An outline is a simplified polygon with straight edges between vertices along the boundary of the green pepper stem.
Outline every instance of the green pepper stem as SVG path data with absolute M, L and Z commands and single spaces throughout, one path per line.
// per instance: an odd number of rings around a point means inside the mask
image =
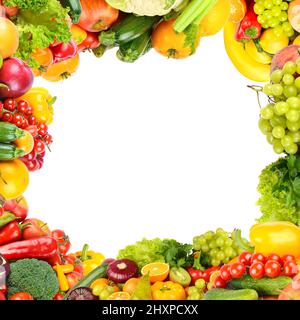
M 88 244 L 84 244 L 81 254 L 81 261 L 83 262 L 87 260 L 88 260 L 88 254 L 89 246 Z
M 243 240 L 242 238 L 241 231 L 240 229 L 235 229 L 233 232 L 234 239 L 233 239 L 236 245 L 243 250 L 248 252 L 253 253 L 254 251 L 254 247 L 251 246 L 246 244 Z

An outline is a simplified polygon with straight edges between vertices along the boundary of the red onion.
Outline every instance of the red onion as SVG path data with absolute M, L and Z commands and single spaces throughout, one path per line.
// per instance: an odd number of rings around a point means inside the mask
M 4 287 L 6 284 L 6 280 L 8 275 L 10 271 L 10 266 L 9 264 L 4 257 L 0 254 L 0 292 L 3 286 Z
M 137 264 L 134 262 L 130 260 L 126 259 L 120 259 L 114 261 L 109 264 L 107 271 L 108 278 L 112 281 L 116 283 L 124 283 L 129 279 L 133 277 L 137 276 L 138 270 Z
M 102 263 L 103 266 L 105 264 L 108 265 L 116 260 L 117 259 L 111 258 L 106 258 Z

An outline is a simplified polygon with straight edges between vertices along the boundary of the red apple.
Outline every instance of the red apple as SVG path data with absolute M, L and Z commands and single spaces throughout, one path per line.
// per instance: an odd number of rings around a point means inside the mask
M 19 221 L 23 221 L 27 217 L 28 213 L 28 205 L 26 199 L 22 196 L 18 197 L 20 198 L 5 201 L 3 207 L 5 211 L 8 211 L 12 213 L 16 216 Z
M 21 237 L 25 240 L 43 237 L 44 236 L 50 236 L 50 230 L 47 224 L 42 221 L 38 219 L 33 218 L 31 219 L 27 219 L 22 222 L 22 225 L 24 226 L 23 233 L 23 237 Z

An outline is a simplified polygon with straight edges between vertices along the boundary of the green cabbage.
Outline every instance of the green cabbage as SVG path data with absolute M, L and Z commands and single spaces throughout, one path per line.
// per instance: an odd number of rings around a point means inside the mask
M 152 1 L 144 0 L 105 0 L 113 7 L 125 12 L 133 13 L 139 15 L 153 16 L 157 15 L 162 16 L 168 13 L 173 9 L 179 6 L 184 0 L 150 0 Z

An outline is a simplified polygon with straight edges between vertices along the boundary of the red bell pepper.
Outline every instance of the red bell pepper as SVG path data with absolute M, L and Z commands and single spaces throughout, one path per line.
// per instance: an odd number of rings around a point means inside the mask
M 47 237 L 43 237 L 34 239 L 19 241 L 11 243 L 5 245 L 0 247 L 0 254 L 8 260 L 15 260 L 27 258 L 34 258 L 44 260 L 46 260 L 54 256 L 58 249 L 57 241 L 54 238 L 46 236 Z
M 252 0 L 249 6 L 245 16 L 241 22 L 239 24 L 236 33 L 235 38 L 237 41 L 241 41 L 243 42 L 255 39 L 257 39 L 261 36 L 262 28 L 262 27 L 259 22 L 258 22 L 256 13 L 254 11 L 254 7 L 255 1 Z
M 61 256 L 58 251 L 53 255 L 53 256 L 46 260 L 51 266 L 53 266 L 57 264 L 62 265 L 62 263 L 63 265 Z
M 12 221 L 1 229 L 0 230 L 0 245 L 9 244 L 7 243 L 15 242 L 21 239 L 22 237 L 22 230 L 23 226 L 19 225 L 16 221 Z

